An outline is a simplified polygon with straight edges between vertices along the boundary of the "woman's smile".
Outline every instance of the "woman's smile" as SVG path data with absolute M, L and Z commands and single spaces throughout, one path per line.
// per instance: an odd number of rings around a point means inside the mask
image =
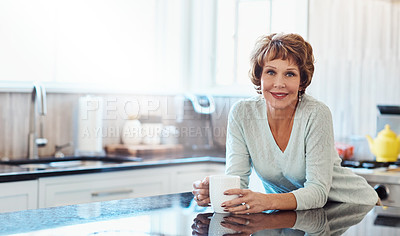
M 263 67 L 261 79 L 261 87 L 263 95 L 267 103 L 269 108 L 276 110 L 280 110 L 284 112 L 291 112 L 296 106 L 298 98 L 298 94 L 300 89 L 300 74 L 298 66 L 290 60 L 274 59 L 276 60 L 266 61 Z
M 276 99 L 280 99 L 278 100 L 286 98 L 288 95 L 288 93 L 274 92 L 270 92 L 272 96 Z

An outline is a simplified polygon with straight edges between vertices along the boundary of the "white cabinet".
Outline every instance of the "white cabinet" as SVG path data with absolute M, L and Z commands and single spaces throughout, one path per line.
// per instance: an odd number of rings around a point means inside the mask
M 29 181 L 9 182 L 4 183 L 0 183 L 0 213 L 7 212 L 24 210 L 33 209 L 37 209 L 37 197 L 38 189 L 37 180 L 33 180 Z
M 144 197 L 148 196 L 192 191 L 192 183 L 197 180 L 200 180 L 207 176 L 215 174 L 223 174 L 225 170 L 225 163 L 209 163 L 191 163 L 159 167 L 151 167 L 147 168 L 121 171 L 115 171 L 87 174 L 79 174 L 40 178 L 36 180 L 4 183 L 0 183 L 0 212 L 5 212 L 59 206 L 121 199 L 128 198 Z
M 104 173 L 88 174 L 72 175 L 55 177 L 39 178 L 39 208 L 94 202 L 113 200 L 128 198 L 142 197 L 168 193 L 170 188 L 170 174 L 162 168 L 149 168 L 149 169 L 109 172 Z
M 211 175 L 220 174 L 224 174 L 225 170 L 225 163 L 218 164 L 220 163 L 207 163 L 205 164 L 194 164 L 186 165 L 175 167 L 175 171 L 173 177 L 173 185 L 171 191 L 174 193 L 187 192 L 192 191 L 193 188 L 192 185 L 194 181 L 201 180 L 205 177 Z
M 201 180 L 206 176 L 214 174 L 223 174 L 225 166 L 223 163 L 208 163 L 204 164 L 190 164 L 152 168 L 133 170 L 109 172 L 92 174 L 69 175 L 65 176 L 39 178 L 39 208 L 86 203 L 92 202 L 114 200 L 149 196 L 192 191 L 192 183 L 197 180 Z

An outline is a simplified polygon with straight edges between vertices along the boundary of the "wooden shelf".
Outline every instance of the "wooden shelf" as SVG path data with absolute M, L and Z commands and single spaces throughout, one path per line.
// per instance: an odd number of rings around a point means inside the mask
M 146 155 L 151 154 L 170 153 L 179 152 L 183 151 L 183 145 L 179 144 L 175 145 L 159 144 L 161 145 L 135 145 L 115 144 L 110 144 L 105 146 L 106 151 L 107 153 L 118 154 L 124 154 L 136 156 Z

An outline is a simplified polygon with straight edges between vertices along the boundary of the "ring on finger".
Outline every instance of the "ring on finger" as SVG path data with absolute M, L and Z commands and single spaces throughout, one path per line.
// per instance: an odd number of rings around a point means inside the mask
M 246 203 L 244 204 L 246 207 L 248 211 L 250 209 L 250 205 Z

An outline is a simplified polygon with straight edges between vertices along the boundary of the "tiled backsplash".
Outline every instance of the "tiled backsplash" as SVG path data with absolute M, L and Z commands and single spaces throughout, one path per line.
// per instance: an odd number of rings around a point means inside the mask
M 161 117 L 163 125 L 176 125 L 177 111 L 175 101 L 175 96 L 171 96 L 129 95 L 92 94 L 95 96 L 99 96 L 103 98 L 103 123 L 102 127 L 103 135 L 103 145 L 121 143 L 122 128 L 129 115 L 129 107 L 133 104 L 139 105 L 140 120 L 152 119 L 150 117 Z M 30 93 L 0 93 L 0 158 L 7 158 L 12 159 L 25 158 L 27 155 L 29 124 L 30 101 L 31 97 Z M 44 138 L 48 139 L 48 143 L 45 147 L 39 148 L 39 157 L 55 155 L 55 145 L 61 145 L 75 140 L 77 111 L 79 98 L 86 95 L 84 94 L 47 93 L 47 114 L 43 119 L 43 128 Z M 230 107 L 241 98 L 235 97 L 214 97 L 216 105 L 216 111 L 211 115 L 212 119 L 214 138 L 215 143 L 219 146 L 225 146 L 227 118 Z M 74 145 L 62 150 L 67 155 L 72 155 L 75 149 Z

